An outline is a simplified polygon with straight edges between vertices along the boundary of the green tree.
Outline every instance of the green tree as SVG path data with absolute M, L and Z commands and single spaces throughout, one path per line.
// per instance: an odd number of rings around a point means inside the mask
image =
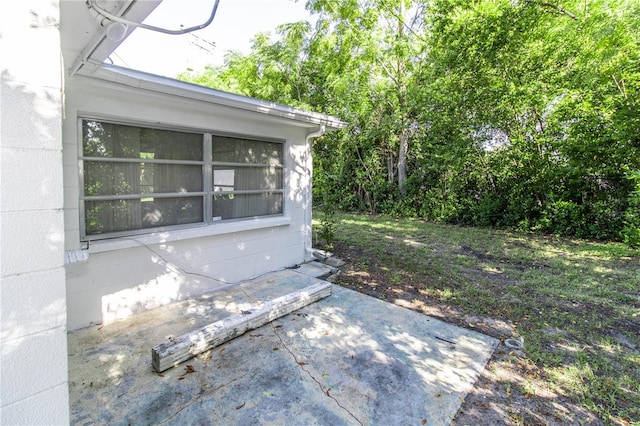
M 470 159 L 477 176 L 484 176 L 484 182 L 478 182 L 475 202 L 469 203 L 472 223 L 516 226 L 591 237 L 614 237 L 619 229 L 630 188 L 622 167 L 638 168 L 638 135 L 629 129 L 637 127 L 638 118 L 637 97 L 629 96 L 630 90 L 635 94 L 638 82 L 638 5 L 630 2 L 540 2 L 482 1 L 473 3 L 443 0 L 434 3 L 428 18 L 433 28 L 429 41 L 431 66 L 422 78 L 431 84 L 432 92 L 443 90 L 449 94 L 435 110 L 454 111 L 477 149 L 466 151 L 478 155 Z
M 273 41 L 269 33 L 260 33 L 253 38 L 251 53 L 246 56 L 234 51 L 226 53 L 224 66 L 207 66 L 202 73 L 183 73 L 178 78 L 202 85 L 220 89 L 247 96 L 283 103 L 288 105 L 309 108 L 308 99 L 308 92 L 309 86 L 304 67 L 304 60 L 308 46 L 310 34 L 310 24 L 306 22 L 299 22 L 282 25 L 277 28 L 278 41 Z
M 407 165 L 411 142 L 415 133 L 417 109 L 412 97 L 419 89 L 414 83 L 414 77 L 424 63 L 424 6 L 422 2 L 402 0 L 374 0 L 362 2 L 347 2 L 331 0 L 313 0 L 308 2 L 309 7 L 320 14 L 320 25 L 331 30 L 343 55 L 348 54 L 348 61 L 342 71 L 348 85 L 357 89 L 354 100 L 359 104 L 350 106 L 356 107 L 359 131 L 365 130 L 365 138 L 376 141 L 375 155 L 380 156 L 379 173 L 385 173 L 387 178 L 386 187 L 396 181 L 399 194 L 406 195 L 405 183 L 408 173 Z M 367 167 L 363 161 L 362 168 Z
M 480 225 L 506 226 L 587 237 L 618 238 L 628 229 L 630 205 L 636 205 L 634 175 L 640 168 L 640 109 L 638 94 L 640 83 L 640 14 L 638 2 L 623 0 L 563 0 L 556 2 L 529 0 L 435 0 L 428 2 L 401 0 L 309 0 L 306 7 L 318 16 L 315 27 L 303 22 L 279 26 L 273 39 L 269 33 L 256 35 L 250 55 L 227 54 L 225 66 L 207 68 L 204 73 L 182 75 L 185 79 L 229 91 L 337 115 L 352 125 L 344 131 L 332 133 L 313 141 L 316 194 L 329 194 L 344 209 L 418 216 L 433 220 Z

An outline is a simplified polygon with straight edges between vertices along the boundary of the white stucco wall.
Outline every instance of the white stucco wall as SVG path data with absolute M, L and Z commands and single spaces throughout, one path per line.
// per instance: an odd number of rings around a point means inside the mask
M 67 376 L 66 304 L 64 259 L 64 226 L 63 215 L 61 118 L 62 114 L 60 41 L 58 28 L 59 16 L 59 1 L 21 0 L 0 3 L 0 69 L 1 74 L 0 109 L 0 324 L 0 424 L 69 424 Z
M 310 232 L 305 198 L 309 177 L 303 162 L 308 148 L 305 137 L 312 127 L 289 124 L 284 120 L 255 113 L 121 85 L 84 76 L 73 76 L 66 79 L 66 118 L 63 125 L 66 250 L 86 248 L 86 243 L 80 243 L 78 156 L 78 116 L 88 116 L 137 123 L 156 123 L 190 129 L 279 139 L 285 141 L 285 217 L 227 223 L 219 222 L 209 226 L 89 243 L 89 260 L 67 264 L 67 282 L 70 330 L 101 322 L 106 322 L 215 288 L 303 262 L 305 258 L 305 246 Z

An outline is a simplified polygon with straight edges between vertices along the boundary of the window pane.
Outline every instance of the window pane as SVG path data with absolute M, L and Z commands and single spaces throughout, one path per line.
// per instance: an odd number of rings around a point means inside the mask
M 150 198 L 131 200 L 85 201 L 85 212 L 86 234 L 91 235 L 114 232 L 183 224 L 203 222 L 203 197 L 182 197 L 180 198 Z
M 272 142 L 257 141 L 253 140 L 218 136 L 213 136 L 213 162 L 228 162 L 273 165 L 282 165 L 282 150 L 283 144 Z
M 202 161 L 203 153 L 203 142 L 202 134 L 181 132 L 146 128 L 101 122 L 97 121 L 83 120 L 83 156 L 88 157 L 159 159 Z
M 145 163 L 120 163 L 97 161 L 84 161 L 85 196 L 135 194 L 173 192 L 199 192 L 203 191 L 202 167 L 189 165 L 173 165 Z
M 263 190 L 283 189 L 283 182 L 282 169 L 278 167 L 214 167 L 213 176 L 213 185 L 214 191 Z
M 221 220 L 258 216 L 279 214 L 283 214 L 283 194 L 279 193 L 265 193 L 261 194 L 235 194 L 213 195 L 213 217 L 223 219 Z

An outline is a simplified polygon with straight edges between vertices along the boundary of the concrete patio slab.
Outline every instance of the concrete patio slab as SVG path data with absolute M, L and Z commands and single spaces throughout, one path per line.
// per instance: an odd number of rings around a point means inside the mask
M 499 342 L 495 339 L 334 285 L 333 295 L 243 335 L 161 374 L 155 373 L 151 366 L 151 348 L 166 340 L 230 315 L 257 303 L 309 285 L 318 279 L 306 274 L 313 266 L 298 270 L 285 270 L 193 299 L 150 311 L 105 327 L 92 327 L 69 333 L 69 381 L 72 424 L 81 425 L 109 424 L 135 425 L 146 424 L 186 425 L 197 424 L 387 425 L 408 424 L 447 425 Z

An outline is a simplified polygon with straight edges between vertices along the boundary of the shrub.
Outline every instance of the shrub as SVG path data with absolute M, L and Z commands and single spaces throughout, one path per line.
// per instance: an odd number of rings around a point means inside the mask
M 634 184 L 634 190 L 628 195 L 628 206 L 624 216 L 624 224 L 621 233 L 622 240 L 631 247 L 640 247 L 640 170 L 636 170 L 627 172 L 627 176 Z

